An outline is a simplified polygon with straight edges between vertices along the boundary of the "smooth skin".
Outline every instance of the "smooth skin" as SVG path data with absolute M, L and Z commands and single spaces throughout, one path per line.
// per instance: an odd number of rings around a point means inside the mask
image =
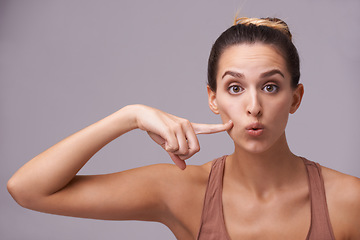
M 310 205 L 306 171 L 301 159 L 290 151 L 285 136 L 285 129 L 290 112 L 294 114 L 300 105 L 304 90 L 301 84 L 296 88 L 290 87 L 290 77 L 283 57 L 271 46 L 260 44 L 232 46 L 225 50 L 219 62 L 216 93 L 208 88 L 209 105 L 214 114 L 220 114 L 224 124 L 197 124 L 150 107 L 142 105 L 131 105 L 123 108 L 113 114 L 59 142 L 27 163 L 15 173 L 8 183 L 8 191 L 21 206 L 35 210 L 54 214 L 97 219 L 158 221 L 168 226 L 178 239 L 196 239 L 199 229 L 205 191 L 212 162 L 199 166 L 186 166 L 185 161 L 199 151 L 199 143 L 196 135 L 227 131 L 234 142 L 235 152 L 226 158 L 223 194 L 223 208 L 226 227 L 232 239 L 305 239 L 310 225 Z M 145 130 L 151 138 L 167 151 L 176 165 L 166 164 L 157 164 L 116 173 L 92 176 L 80 176 L 76 174 L 97 151 L 116 138 L 133 129 Z M 336 239 L 360 239 L 360 179 L 322 167 L 330 216 Z M 250 135 L 246 126 L 254 122 L 263 124 L 263 133 L 258 136 Z

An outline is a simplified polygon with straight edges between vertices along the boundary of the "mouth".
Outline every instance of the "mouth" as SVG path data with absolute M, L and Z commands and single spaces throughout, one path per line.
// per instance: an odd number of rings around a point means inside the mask
M 253 137 L 259 136 L 263 133 L 264 129 L 264 126 L 261 124 L 257 122 L 249 124 L 246 128 L 245 127 L 247 133 L 251 136 L 255 136 Z

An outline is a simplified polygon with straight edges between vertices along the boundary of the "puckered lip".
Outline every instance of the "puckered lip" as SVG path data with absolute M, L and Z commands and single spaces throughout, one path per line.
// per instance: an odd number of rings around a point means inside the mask
M 254 122 L 252 123 L 248 125 L 247 125 L 245 129 L 248 130 L 259 130 L 264 129 L 264 125 L 258 122 Z

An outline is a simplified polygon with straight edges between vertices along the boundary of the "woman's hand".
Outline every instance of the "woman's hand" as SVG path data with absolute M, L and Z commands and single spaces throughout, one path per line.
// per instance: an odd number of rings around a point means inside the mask
M 167 151 L 173 161 L 181 169 L 186 169 L 186 164 L 184 160 L 188 159 L 200 150 L 199 143 L 196 134 L 211 134 L 230 130 L 234 124 L 230 121 L 224 124 L 204 124 L 192 123 L 186 119 L 181 118 L 162 111 L 157 109 L 142 105 L 136 105 L 137 109 L 136 110 L 136 123 L 138 128 L 147 132 L 151 138 L 165 150 Z

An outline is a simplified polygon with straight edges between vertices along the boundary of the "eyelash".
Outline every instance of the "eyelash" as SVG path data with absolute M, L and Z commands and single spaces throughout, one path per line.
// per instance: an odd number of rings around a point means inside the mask
M 275 93 L 279 91 L 279 86 L 278 86 L 275 84 L 268 84 L 266 85 L 261 89 L 268 93 Z M 230 94 L 238 94 L 245 90 L 239 85 L 232 85 L 228 87 L 228 92 L 229 90 Z M 268 91 L 264 90 L 268 87 L 272 87 L 275 89 L 272 91 Z M 234 92 L 234 88 L 236 87 L 240 89 L 239 90 L 238 92 Z
M 261 89 L 265 91 L 266 87 L 270 87 L 268 86 L 273 87 L 275 88 L 275 90 L 271 91 L 272 92 L 266 91 L 268 93 L 275 93 L 279 91 L 279 87 L 275 84 L 268 84 L 266 85 Z
M 229 90 L 230 94 L 238 94 L 244 90 L 241 86 L 237 85 L 232 85 L 228 87 L 228 92 Z M 234 91 L 234 87 L 238 87 L 239 88 L 239 92 L 234 92 L 233 89 Z

